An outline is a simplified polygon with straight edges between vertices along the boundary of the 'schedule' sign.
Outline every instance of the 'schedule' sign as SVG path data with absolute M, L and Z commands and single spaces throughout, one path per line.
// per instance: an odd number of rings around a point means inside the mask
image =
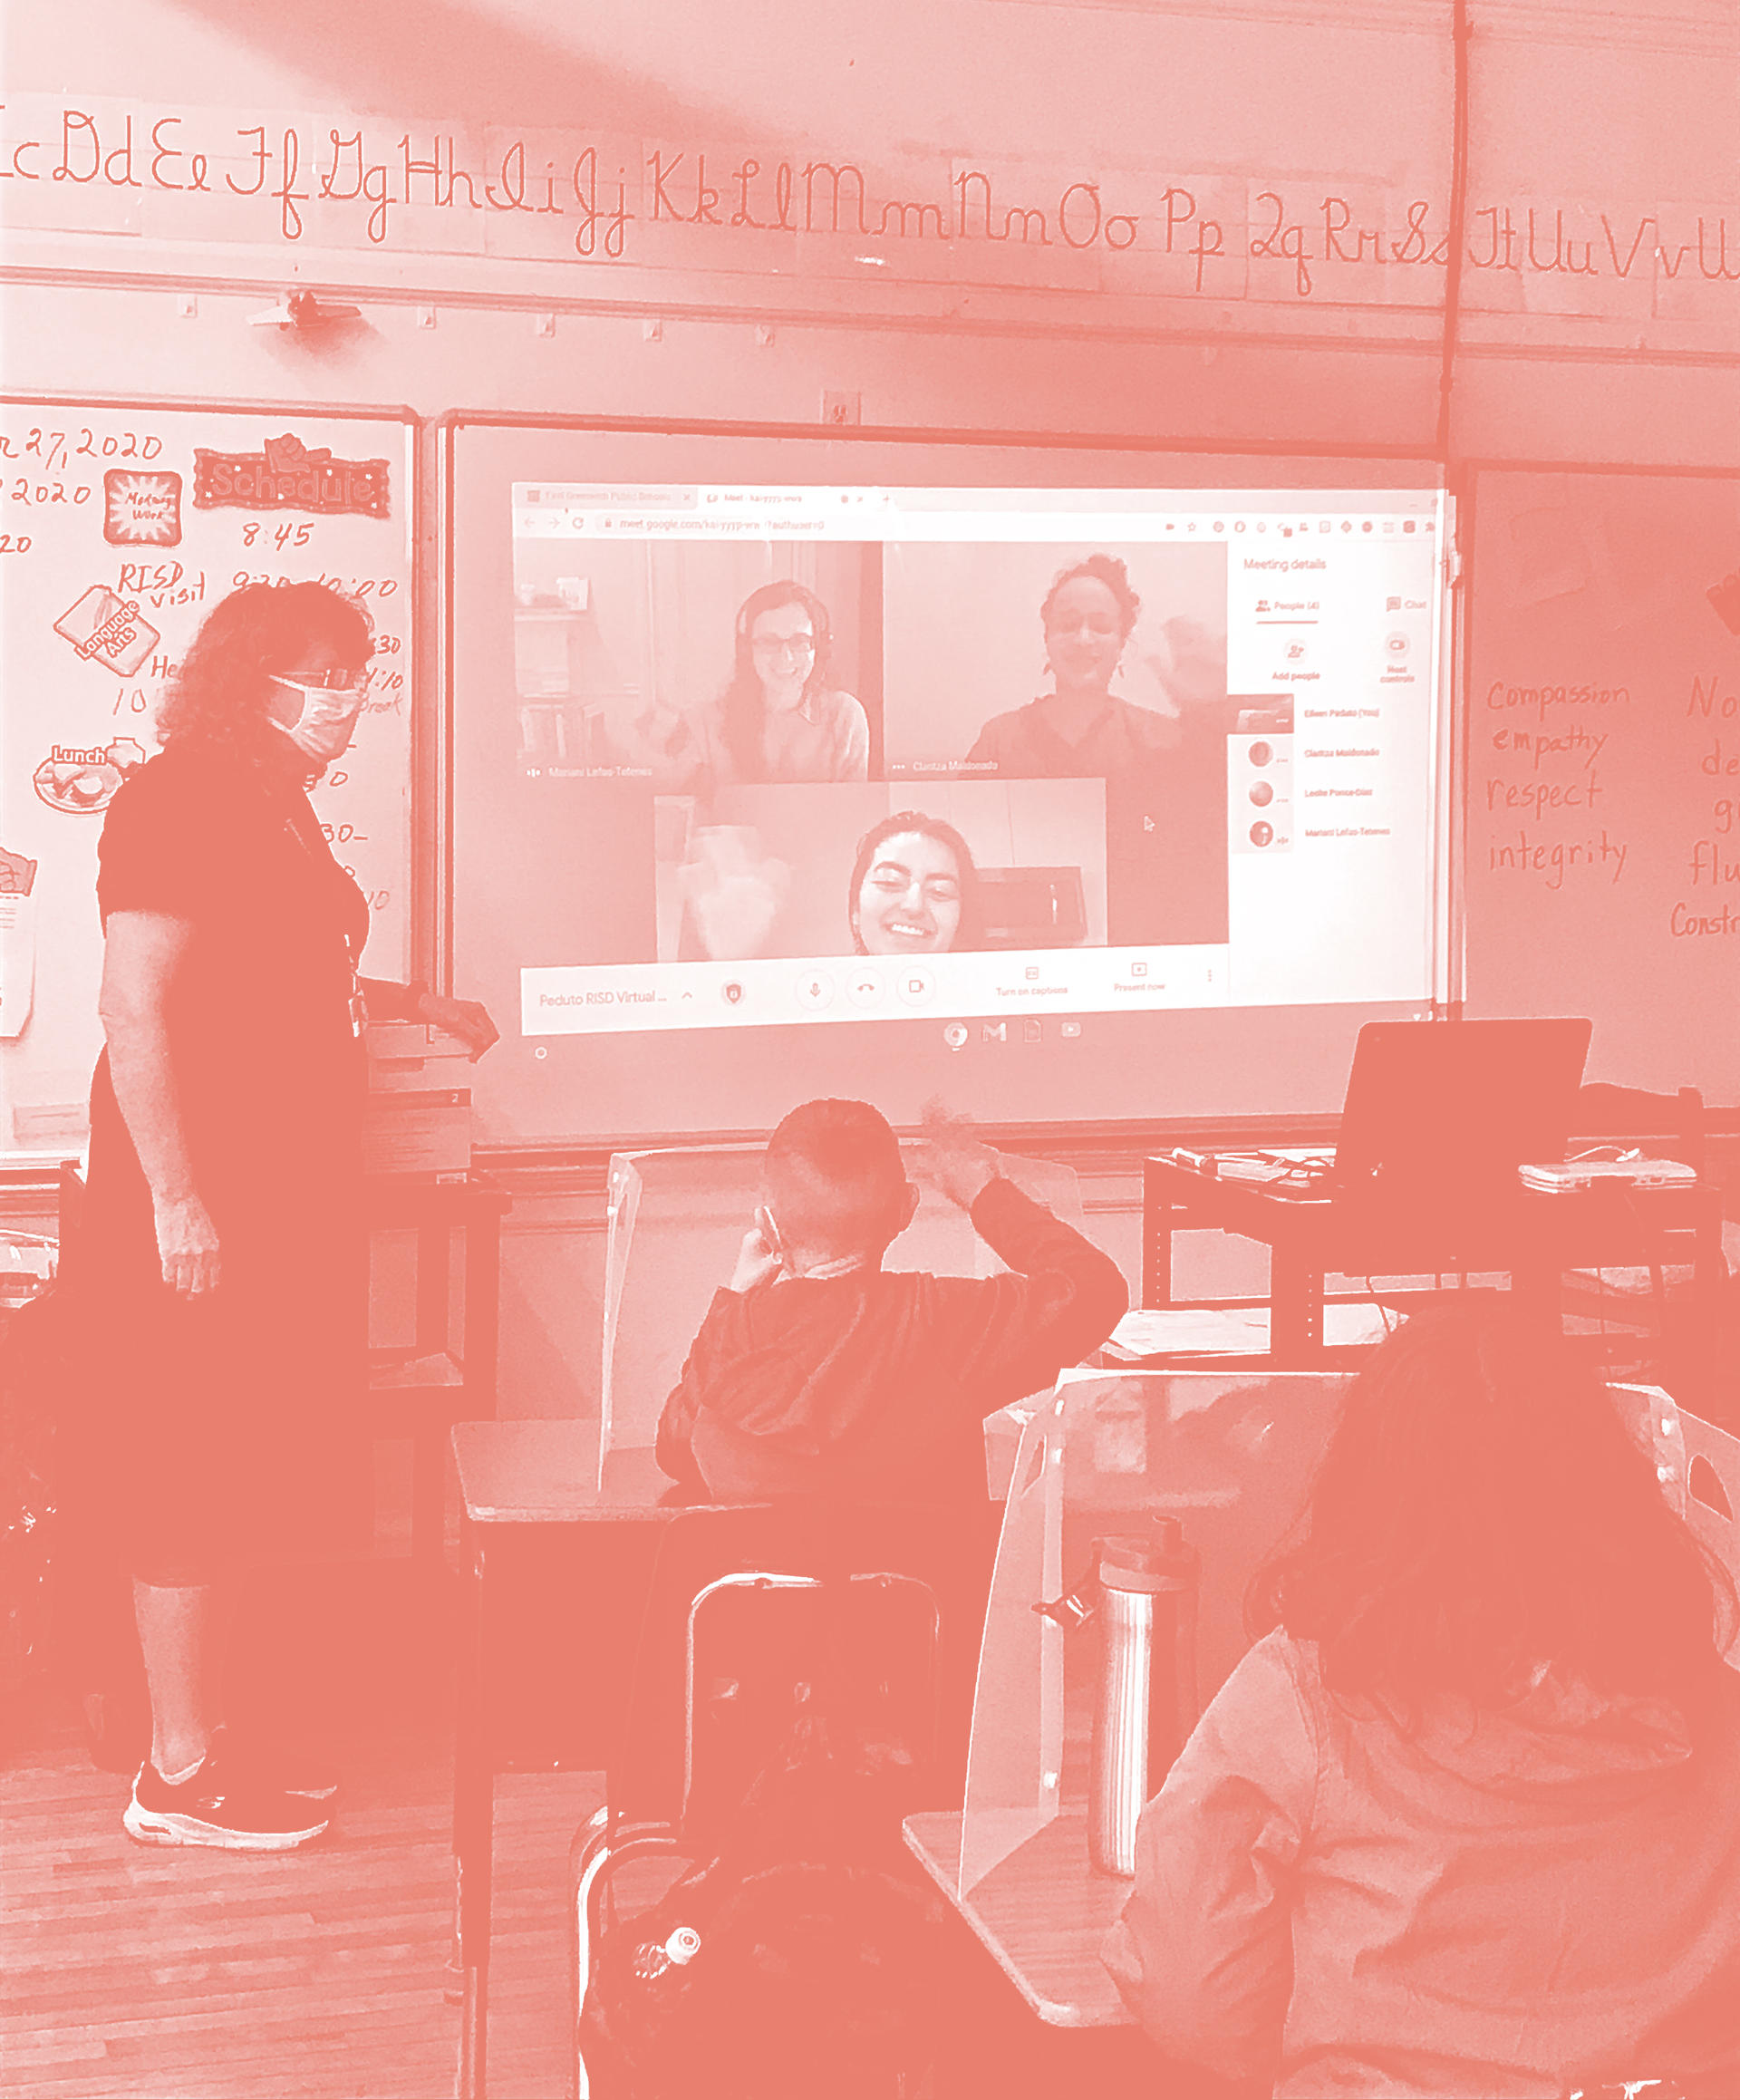
M 197 508 L 231 507 L 297 509 L 318 514 L 357 513 L 383 518 L 390 515 L 390 466 L 386 460 L 350 460 L 334 458 L 329 448 L 309 449 L 292 434 L 265 440 L 261 453 L 228 453 L 196 448 L 193 502 Z

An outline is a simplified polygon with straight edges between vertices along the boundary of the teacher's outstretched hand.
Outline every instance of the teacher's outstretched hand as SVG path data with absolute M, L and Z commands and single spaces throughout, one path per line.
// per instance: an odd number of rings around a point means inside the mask
M 417 1002 L 416 1017 L 467 1042 L 474 1062 L 499 1040 L 499 1032 L 488 1011 L 481 1002 L 449 998 L 425 991 Z

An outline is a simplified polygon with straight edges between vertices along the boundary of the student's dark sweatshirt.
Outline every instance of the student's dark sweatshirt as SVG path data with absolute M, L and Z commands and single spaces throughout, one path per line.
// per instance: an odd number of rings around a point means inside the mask
M 778 1277 L 740 1293 L 719 1290 L 662 1415 L 656 1446 L 660 1467 L 682 1484 L 723 1501 L 751 1501 L 798 1494 L 923 1502 L 981 1501 L 986 1495 L 981 1420 L 1008 1402 L 1041 1389 L 1106 1340 L 1128 1305 L 1119 1269 L 1088 1240 L 1000 1177 L 986 1185 L 971 1209 L 972 1223 L 1011 1273 L 979 1280 L 866 1269 L 828 1278 Z

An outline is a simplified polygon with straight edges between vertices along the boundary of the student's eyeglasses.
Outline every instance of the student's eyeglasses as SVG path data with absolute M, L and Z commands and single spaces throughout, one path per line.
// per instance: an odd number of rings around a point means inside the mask
M 372 666 L 359 668 L 340 666 L 323 670 L 288 671 L 279 674 L 290 682 L 301 686 L 337 691 L 355 690 L 366 684 L 372 676 Z
M 809 636 L 789 637 L 754 637 L 751 645 L 755 654 L 770 658 L 787 654 L 798 662 L 812 659 L 816 653 L 816 642 Z

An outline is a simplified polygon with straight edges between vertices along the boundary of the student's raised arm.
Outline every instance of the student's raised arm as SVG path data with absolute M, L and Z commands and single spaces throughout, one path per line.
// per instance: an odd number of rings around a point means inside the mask
M 947 1329 L 958 1358 L 950 1367 L 980 1415 L 1052 1385 L 1059 1370 L 1079 1361 L 1107 1340 L 1128 1306 L 1128 1289 L 1116 1264 L 1081 1234 L 1023 1194 L 999 1172 L 998 1156 L 973 1137 L 966 1121 L 927 1110 L 925 1147 L 919 1163 L 919 1175 L 967 1211 L 976 1230 L 1010 1271 L 983 1282 L 941 1278 L 937 1286 L 952 1302 Z

